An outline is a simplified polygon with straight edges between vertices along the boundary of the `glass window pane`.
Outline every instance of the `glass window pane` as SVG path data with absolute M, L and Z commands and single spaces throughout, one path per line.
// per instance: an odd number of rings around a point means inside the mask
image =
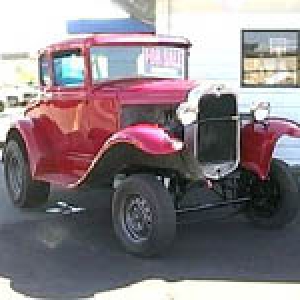
M 66 53 L 56 53 L 53 60 L 55 85 L 62 86 L 79 86 L 83 84 L 84 80 L 84 59 L 82 55 L 81 55 L 79 51 L 70 51 Z
M 243 57 L 242 84 L 246 86 L 248 85 L 267 86 L 294 86 L 298 84 L 298 74 L 299 70 L 298 63 L 299 59 L 298 40 L 298 31 L 245 31 L 243 34 Z
M 175 78 L 184 78 L 184 61 L 185 50 L 181 48 L 157 46 L 151 47 L 134 46 L 116 47 L 97 46 L 91 48 L 91 60 L 93 81 L 96 81 L 108 79 L 113 79 L 133 77 L 152 77 Z

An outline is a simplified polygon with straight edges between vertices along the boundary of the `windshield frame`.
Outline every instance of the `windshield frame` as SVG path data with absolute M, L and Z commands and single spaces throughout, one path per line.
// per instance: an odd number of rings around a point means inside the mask
M 121 76 L 109 78 L 105 78 L 100 80 L 94 80 L 93 78 L 92 61 L 92 57 L 91 53 L 93 48 L 104 48 L 111 47 L 113 48 L 121 45 L 100 45 L 94 44 L 89 46 L 87 50 L 88 55 L 87 59 L 88 63 L 90 81 L 92 85 L 100 85 L 107 82 L 124 80 L 137 79 L 149 79 L 158 80 L 162 79 L 183 80 L 187 80 L 189 75 L 189 47 L 185 47 L 180 45 L 168 44 L 152 44 L 145 43 L 147 44 L 130 44 L 122 45 L 122 47 L 164 47 L 183 49 L 183 76 L 180 78 L 175 78 L 164 76 L 154 76 L 140 75 L 136 74 L 136 75 L 131 74 L 127 76 Z

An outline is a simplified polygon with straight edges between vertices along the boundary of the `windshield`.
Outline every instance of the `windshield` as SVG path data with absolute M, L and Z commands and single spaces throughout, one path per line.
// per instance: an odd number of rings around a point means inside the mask
M 184 79 L 185 71 L 185 49 L 181 48 L 160 46 L 149 47 L 139 46 L 118 46 L 111 47 L 101 46 L 91 47 L 91 61 L 93 82 L 96 82 L 109 79 L 116 79 L 132 77 L 150 77 L 178 79 Z

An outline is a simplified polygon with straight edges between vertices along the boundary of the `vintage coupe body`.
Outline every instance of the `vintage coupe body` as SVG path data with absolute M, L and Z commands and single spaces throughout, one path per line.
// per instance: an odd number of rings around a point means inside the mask
M 263 228 L 280 228 L 289 223 L 295 218 L 299 205 L 297 183 L 288 166 L 284 162 L 271 158 L 277 141 L 283 135 L 300 138 L 300 130 L 297 124 L 289 120 L 267 117 L 269 105 L 260 102 L 247 116 L 238 115 L 237 96 L 222 85 L 209 85 L 188 80 L 188 60 L 190 44 L 187 39 L 149 34 L 97 34 L 52 45 L 39 52 L 40 97 L 27 107 L 24 117 L 13 124 L 7 136 L 4 154 L 5 176 L 9 193 L 14 204 L 21 208 L 38 206 L 47 200 L 51 184 L 69 188 L 76 188 L 84 185 L 93 188 L 112 186 L 115 190 L 112 202 L 112 218 L 116 234 L 127 251 L 137 255 L 149 256 L 163 253 L 171 243 L 175 235 L 177 222 L 183 214 L 226 206 L 245 214 L 254 224 Z M 209 194 L 218 195 L 217 199 L 210 199 Z M 194 193 L 198 197 L 189 197 Z

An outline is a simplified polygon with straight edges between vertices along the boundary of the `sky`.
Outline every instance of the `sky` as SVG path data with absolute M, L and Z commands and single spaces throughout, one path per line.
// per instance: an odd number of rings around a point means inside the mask
M 48 0 L 44 1 L 32 0 L 4 0 L 0 6 L 0 52 L 6 52 L 29 51 L 34 52 L 52 42 L 58 41 L 66 37 L 66 20 L 93 18 L 121 18 L 128 17 L 127 13 L 123 11 L 120 7 L 108 0 L 86 0 L 82 1 L 68 0 Z

